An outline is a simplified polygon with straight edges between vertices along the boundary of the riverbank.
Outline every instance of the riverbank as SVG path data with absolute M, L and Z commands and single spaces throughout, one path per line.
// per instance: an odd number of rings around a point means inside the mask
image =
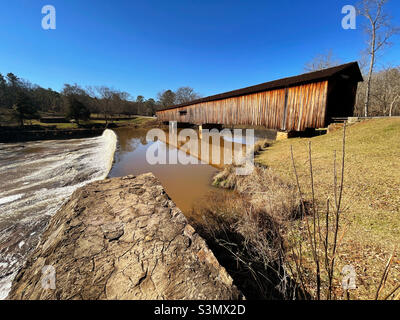
M 343 210 L 341 221 L 343 228 L 343 237 L 338 255 L 338 273 L 346 265 L 354 266 L 357 276 L 357 289 L 353 294 L 360 299 L 373 299 L 389 258 L 400 241 L 400 169 L 400 119 L 386 119 L 371 119 L 347 127 L 343 198 L 342 202 Z M 326 206 L 326 198 L 334 199 L 333 190 L 333 152 L 337 151 L 337 169 L 340 173 L 343 128 L 324 136 L 317 137 L 310 139 L 291 139 L 287 141 L 281 141 L 273 145 L 255 159 L 257 161 L 269 167 L 280 175 L 286 181 L 295 181 L 291 163 L 290 146 L 293 147 L 294 156 L 300 182 L 304 189 L 305 197 L 311 199 L 310 179 L 308 165 L 308 140 L 312 143 L 313 164 L 315 191 L 316 199 L 320 206 Z M 383 291 L 382 296 L 399 283 L 400 275 L 400 255 L 397 251 L 394 256 L 390 275 Z
M 398 285 L 400 277 L 400 256 L 396 246 L 400 241 L 400 222 L 398 218 L 400 211 L 400 152 L 400 119 L 386 119 L 368 120 L 351 125 L 347 129 L 345 149 L 343 195 L 341 202 L 337 251 L 335 255 L 334 284 L 333 296 L 337 299 L 346 299 L 347 294 L 353 299 L 375 299 L 386 266 L 393 252 L 389 274 L 379 293 L 379 298 L 384 298 Z M 329 242 L 333 241 L 334 214 L 335 210 L 334 165 L 334 152 L 336 151 L 336 168 L 338 175 L 336 197 L 339 192 L 343 134 L 343 128 L 325 135 L 309 139 L 297 138 L 274 142 L 268 147 L 261 150 L 255 160 L 269 171 L 263 179 L 259 173 L 249 178 L 236 178 L 232 172 L 220 173 L 218 183 L 234 189 L 249 200 L 250 205 L 256 208 L 264 207 L 279 219 L 283 213 L 293 211 L 288 209 L 299 200 L 296 179 L 292 163 L 291 148 L 293 148 L 294 160 L 303 198 L 312 216 L 312 193 L 309 163 L 309 141 L 311 148 L 316 216 L 321 228 L 325 228 L 327 200 L 329 198 Z M 316 294 L 316 273 L 312 248 L 308 243 L 306 234 L 299 254 L 299 248 L 292 248 L 294 235 L 298 236 L 307 229 L 306 219 L 312 225 L 314 220 L 310 217 L 305 219 L 286 219 L 283 235 L 285 246 L 285 259 L 295 270 L 300 258 L 305 272 L 302 279 L 304 284 L 312 295 Z M 347 293 L 342 288 L 341 282 L 344 276 L 341 272 L 346 265 L 355 269 L 356 288 Z M 325 273 L 325 260 L 321 259 L 320 263 L 323 298 L 327 289 L 327 277 Z M 323 257 L 323 242 L 318 242 L 318 252 Z M 218 211 L 224 211 L 223 204 L 218 205 Z

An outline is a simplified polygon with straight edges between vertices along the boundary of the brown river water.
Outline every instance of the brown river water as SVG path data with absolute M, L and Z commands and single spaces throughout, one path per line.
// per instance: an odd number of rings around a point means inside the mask
M 212 179 L 221 167 L 220 164 L 213 165 L 199 160 L 197 155 L 193 156 L 179 148 L 161 141 L 154 141 L 146 138 L 147 131 L 129 128 L 119 128 L 112 131 L 107 129 L 102 136 L 94 138 L 5 144 L 0 144 L 0 300 L 6 298 L 10 288 L 11 282 L 31 251 L 35 248 L 50 218 L 65 202 L 76 189 L 88 183 L 108 177 L 118 177 L 153 172 L 161 182 L 170 197 L 187 217 L 191 216 L 193 207 L 202 203 L 208 193 L 225 192 L 211 186 Z M 174 151 L 178 154 L 182 154 L 199 164 L 149 164 L 146 158 L 146 152 L 151 145 L 167 152 Z M 243 147 L 243 141 L 232 141 L 233 145 L 237 144 Z
M 118 137 L 118 146 L 113 166 L 109 175 L 111 177 L 121 177 L 131 174 L 138 175 L 143 173 L 152 172 L 159 179 L 169 196 L 186 215 L 190 215 L 194 204 L 202 201 L 209 192 L 221 192 L 220 190 L 211 186 L 212 178 L 219 171 L 219 166 L 212 166 L 207 163 L 203 163 L 196 159 L 200 164 L 190 164 L 184 165 L 178 162 L 177 164 L 160 164 L 150 165 L 146 159 L 146 152 L 150 145 L 157 143 L 159 148 L 164 148 L 168 154 L 169 150 L 177 148 L 160 141 L 153 142 L 146 139 L 146 131 L 138 130 L 133 130 L 129 128 L 120 128 L 115 130 Z M 184 152 L 178 149 L 178 153 L 184 153 Z

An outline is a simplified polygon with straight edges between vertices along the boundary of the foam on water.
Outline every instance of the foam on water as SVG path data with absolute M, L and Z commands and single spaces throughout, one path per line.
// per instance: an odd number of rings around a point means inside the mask
M 0 205 L 5 204 L 19 199 L 24 195 L 22 194 L 17 194 L 15 195 L 1 198 L 0 201 Z
M 36 247 L 40 236 L 44 230 L 51 215 L 55 213 L 76 189 L 85 185 L 90 182 L 106 178 L 111 169 L 117 144 L 117 135 L 111 130 L 105 130 L 102 136 L 96 138 L 31 142 L 16 144 L 0 144 L 0 290 L 0 299 L 6 298 L 11 287 L 11 283 L 18 270 L 24 263 L 28 254 Z

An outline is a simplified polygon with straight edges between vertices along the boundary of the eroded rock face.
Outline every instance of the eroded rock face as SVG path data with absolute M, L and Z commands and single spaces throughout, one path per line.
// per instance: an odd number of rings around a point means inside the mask
M 95 182 L 76 191 L 71 198 L 53 217 L 38 246 L 15 278 L 8 299 L 199 299 L 240 299 L 240 293 L 234 285 L 232 279 L 218 262 L 203 240 L 188 223 L 183 214 L 168 197 L 158 180 L 151 174 L 145 174 L 137 177 L 131 176 Z M 50 275 L 43 270 L 55 270 L 55 289 L 51 289 L 51 280 L 46 281 Z

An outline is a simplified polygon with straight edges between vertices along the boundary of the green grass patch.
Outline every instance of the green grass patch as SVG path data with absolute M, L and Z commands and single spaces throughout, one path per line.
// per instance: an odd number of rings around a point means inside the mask
M 339 253 L 341 260 L 340 264 L 350 264 L 356 267 L 359 282 L 358 297 L 363 298 L 371 298 L 386 264 L 388 256 L 400 242 L 400 119 L 371 119 L 347 127 L 343 209 L 343 224 L 346 228 L 341 249 Z M 327 197 L 333 200 L 333 155 L 337 152 L 338 171 L 340 172 L 340 160 L 342 153 L 342 142 L 343 130 L 338 130 L 329 134 L 308 139 L 302 138 L 297 138 L 276 142 L 266 150 L 256 157 L 256 161 L 271 168 L 283 178 L 291 182 L 295 182 L 290 153 L 290 149 L 292 145 L 301 186 L 309 199 L 311 194 L 308 160 L 308 142 L 312 142 L 312 154 L 316 194 L 316 199 L 322 204 L 326 202 Z M 395 283 L 400 280 L 400 262 L 398 254 L 394 260 L 393 269 L 388 281 Z
M 25 125 L 30 125 L 30 124 L 34 125 L 38 125 L 49 129 L 75 129 L 79 128 L 77 124 L 75 123 L 67 122 L 69 123 L 45 123 L 41 122 L 38 120 L 25 120 Z

